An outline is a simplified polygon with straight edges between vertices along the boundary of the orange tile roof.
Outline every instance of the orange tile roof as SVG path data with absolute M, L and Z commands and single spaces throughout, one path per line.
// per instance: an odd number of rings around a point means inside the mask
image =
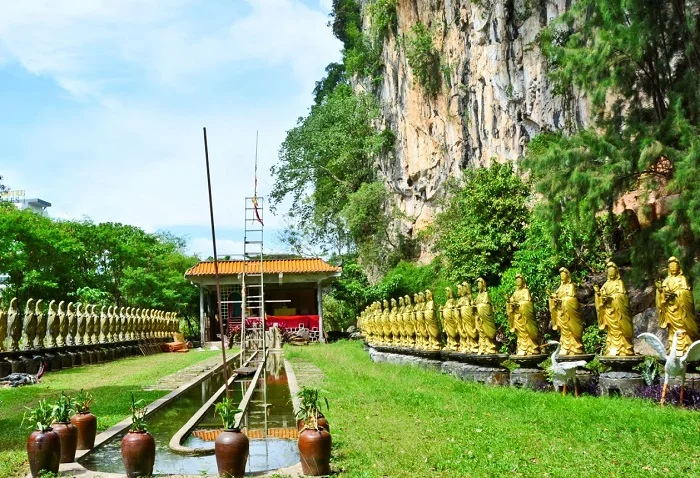
M 290 274 L 296 274 L 326 272 L 331 273 L 340 272 L 342 268 L 331 265 L 319 258 L 313 258 L 309 259 L 301 258 L 296 259 L 268 260 L 263 260 L 263 272 L 266 274 L 277 274 L 281 273 Z M 215 274 L 213 261 L 203 261 L 192 267 L 185 274 L 186 277 L 195 276 L 212 276 Z M 227 261 L 218 261 L 220 275 L 231 275 L 238 274 L 243 272 L 243 260 L 229 260 Z M 249 261 L 246 273 L 252 273 L 256 272 L 257 261 Z

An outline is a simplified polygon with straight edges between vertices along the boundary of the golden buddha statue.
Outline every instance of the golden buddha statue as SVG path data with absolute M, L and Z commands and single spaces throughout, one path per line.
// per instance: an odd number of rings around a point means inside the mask
M 404 316 L 403 314 L 405 307 L 403 295 L 398 298 L 398 306 L 396 315 L 398 335 L 397 345 L 401 346 L 405 345 L 405 329 Z
M 408 294 L 404 296 L 404 302 L 405 306 L 404 311 L 404 320 L 406 331 L 406 341 L 405 345 L 408 347 L 415 347 L 415 327 L 413 307 L 410 296 Z
M 677 344 L 677 350 L 678 354 L 684 354 L 692 343 L 700 338 L 699 336 L 692 291 L 688 282 L 682 271 L 680 263 L 676 257 L 670 257 L 668 261 L 668 276 L 662 281 L 656 281 L 656 304 L 660 326 L 668 329 L 669 334 L 667 348 L 670 350 L 676 329 L 681 331 Z
M 538 330 L 532 299 L 524 278 L 521 274 L 516 274 L 516 288 L 513 294 L 507 299 L 506 308 L 509 321 L 509 330 L 517 334 L 517 342 L 516 355 L 534 355 L 540 352 L 537 344 Z
M 549 300 L 549 304 L 552 320 L 552 326 L 554 330 L 559 330 L 561 335 L 560 343 L 561 347 L 560 355 L 566 355 L 581 354 L 584 352 L 582 340 L 583 326 L 581 308 L 578 300 L 576 296 L 576 290 L 575 286 L 572 282 L 569 270 L 563 267 L 560 270 L 561 284 L 554 294 L 550 294 Z
M 473 312 L 478 331 L 479 354 L 497 354 L 495 341 L 496 331 L 496 326 L 494 321 L 492 305 L 484 278 L 478 278 L 477 281 L 479 291 L 473 308 Z
M 453 296 L 453 291 L 451 287 L 446 287 L 445 289 L 447 300 L 441 310 L 442 320 L 443 327 L 447 336 L 447 341 L 444 350 L 449 351 L 455 351 L 459 350 L 459 332 L 456 317 L 459 313 L 458 309 L 456 309 L 456 302 Z
M 478 341 L 478 330 L 476 326 L 472 293 L 470 285 L 466 281 L 461 284 L 459 291 L 460 297 L 458 301 L 459 313 L 460 352 L 465 353 L 478 353 L 479 346 Z
M 433 295 L 431 290 L 427 289 L 425 292 L 424 318 L 428 335 L 428 349 L 434 351 L 442 349 L 442 341 L 440 325 L 438 321 Z
M 594 284 L 596 310 L 598 319 L 599 328 L 606 331 L 607 337 L 604 352 L 605 356 L 627 356 L 634 355 L 633 344 L 633 328 L 628 295 L 624 284 L 621 279 L 618 267 L 611 260 L 606 263 L 607 271 L 607 280 L 601 288 Z
M 397 303 L 396 299 L 392 298 L 390 300 L 390 308 L 389 317 L 390 329 L 391 335 L 388 342 L 392 345 L 396 345 L 398 341 L 398 334 L 397 311 Z
M 390 316 L 390 309 L 388 300 L 384 299 L 383 301 L 382 322 L 382 345 L 390 345 L 391 341 L 391 324 L 389 316 Z
M 427 349 L 427 342 L 426 338 L 427 334 L 425 329 L 424 314 L 423 308 L 424 306 L 424 297 L 422 292 L 421 292 L 414 295 L 414 309 L 416 337 L 416 349 Z

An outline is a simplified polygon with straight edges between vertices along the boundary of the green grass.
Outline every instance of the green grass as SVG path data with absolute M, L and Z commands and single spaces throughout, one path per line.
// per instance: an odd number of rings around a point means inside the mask
M 143 357 L 132 357 L 104 364 L 66 370 L 56 373 L 48 373 L 42 379 L 40 384 L 13 389 L 7 388 L 0 389 L 0 477 L 20 476 L 27 473 L 26 440 L 31 430 L 21 427 L 22 418 L 27 406 L 31 407 L 42 398 L 54 399 L 63 391 L 74 393 L 83 388 L 90 391 L 94 395 L 95 401 L 91 409 L 98 419 L 98 430 L 103 431 L 129 416 L 130 392 L 135 391 L 137 398 L 143 398 L 148 403 L 167 394 L 167 391 L 142 391 L 141 387 L 155 384 L 158 379 L 220 353 L 216 351 L 192 352 L 184 354 L 160 354 Z
M 331 425 L 333 441 L 333 464 L 343 477 L 480 477 L 525 476 L 529 477 L 700 476 L 700 413 L 671 407 L 662 408 L 657 404 L 638 399 L 561 396 L 557 394 L 502 387 L 489 387 L 457 380 L 445 375 L 408 366 L 372 363 L 359 342 L 339 342 L 331 345 L 308 347 L 286 347 L 285 352 L 292 362 L 309 361 L 326 373 L 321 387 L 327 391 L 330 409 L 326 414 Z

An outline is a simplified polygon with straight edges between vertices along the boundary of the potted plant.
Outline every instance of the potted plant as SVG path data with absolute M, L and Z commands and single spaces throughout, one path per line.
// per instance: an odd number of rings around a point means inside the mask
M 155 459 L 155 441 L 153 437 L 147 430 L 145 419 L 147 411 L 143 399 L 136 401 L 133 392 L 131 394 L 131 404 L 130 408 L 132 423 L 127 434 L 123 438 L 121 444 L 121 453 L 126 472 L 127 478 L 132 478 L 152 475 Z
M 230 399 L 226 398 L 215 405 L 215 414 L 220 415 L 223 423 L 224 429 L 217 437 L 215 441 L 215 453 L 217 465 L 219 476 L 239 478 L 244 476 L 249 452 L 249 441 L 247 436 L 240 431 L 236 424 L 236 415 L 243 412 L 238 409 Z
M 93 448 L 97 429 L 97 418 L 91 413 L 90 408 L 94 400 L 92 394 L 81 389 L 79 393 L 74 398 L 75 414 L 70 418 L 70 422 L 75 425 L 78 431 L 77 446 L 77 450 L 88 450 Z
M 53 407 L 44 400 L 40 400 L 35 409 L 31 409 L 23 416 L 23 421 L 29 421 L 34 430 L 27 439 L 27 450 L 31 474 L 34 478 L 38 476 L 43 472 L 58 473 L 61 453 L 61 448 L 60 439 L 57 433 L 52 429 L 51 424 L 53 420 Z
M 304 426 L 299 435 L 298 444 L 301 460 L 303 474 L 310 476 L 321 476 L 330 474 L 331 436 L 327 429 L 322 426 L 319 421 L 319 416 L 321 405 L 320 392 L 319 388 L 311 388 L 303 387 L 297 395 L 299 399 L 299 409 L 296 416 L 303 420 Z M 328 409 L 328 400 L 323 398 Z
M 70 463 L 75 461 L 75 457 L 78 437 L 78 428 L 70 422 L 70 417 L 74 411 L 74 404 L 73 399 L 62 392 L 57 401 L 53 406 L 53 418 L 54 420 L 53 429 L 59 436 L 61 448 L 60 463 Z

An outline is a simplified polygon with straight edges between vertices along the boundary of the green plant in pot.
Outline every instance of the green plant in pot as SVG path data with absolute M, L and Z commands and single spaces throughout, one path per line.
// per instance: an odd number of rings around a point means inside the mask
M 121 444 L 121 453 L 127 477 L 132 478 L 152 475 L 155 458 L 155 441 L 153 437 L 147 430 L 145 418 L 147 411 L 143 400 L 136 400 L 132 391 L 130 408 L 132 423 L 127 434 L 123 438 Z
M 244 477 L 246 465 L 249 453 L 249 441 L 247 436 L 241 432 L 237 425 L 236 416 L 242 412 L 229 398 L 225 398 L 215 405 L 215 414 L 221 417 L 224 429 L 217 437 L 215 441 L 215 453 L 219 475 L 226 477 Z
M 40 400 L 36 407 L 25 413 L 23 419 L 22 423 L 29 422 L 31 427 L 34 431 L 29 436 L 27 442 L 27 447 L 28 459 L 32 476 L 36 477 L 43 473 L 57 473 L 59 469 L 61 453 L 61 444 L 59 436 L 51 427 L 54 417 L 54 411 L 52 406 L 45 400 Z
M 53 413 L 54 424 L 52 425 L 55 432 L 59 435 L 61 447 L 60 463 L 70 463 L 75 461 L 75 457 L 77 446 L 78 434 L 78 430 L 76 426 L 70 422 L 70 418 L 75 409 L 74 400 L 63 392 L 52 407 Z
M 330 459 L 332 442 L 330 433 L 321 423 L 320 410 L 323 401 L 328 409 L 328 401 L 325 397 L 321 400 L 319 388 L 302 387 L 301 391 L 296 394 L 299 400 L 299 409 L 296 417 L 303 420 L 304 426 L 299 435 L 298 444 L 301 460 L 303 474 L 309 476 L 322 476 L 330 474 Z
M 75 414 L 70 418 L 70 422 L 75 425 L 78 431 L 77 437 L 77 450 L 88 450 L 93 448 L 97 429 L 97 418 L 91 412 L 90 408 L 94 400 L 92 394 L 82 389 L 73 399 L 75 410 Z

